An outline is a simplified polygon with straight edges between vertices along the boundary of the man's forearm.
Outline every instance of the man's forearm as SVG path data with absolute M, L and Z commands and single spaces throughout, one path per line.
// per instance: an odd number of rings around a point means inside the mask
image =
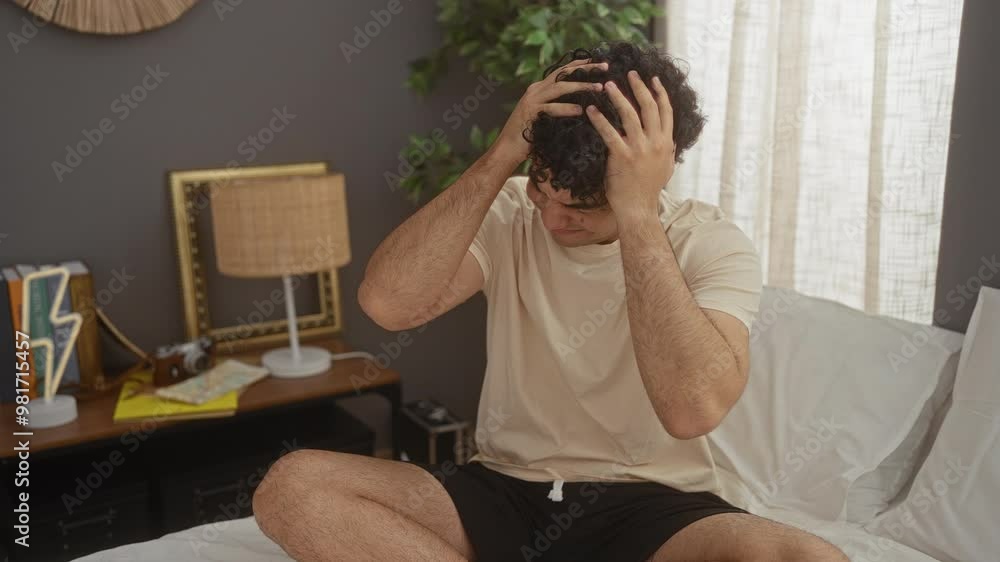
M 497 194 L 520 161 L 516 155 L 495 144 L 453 184 L 397 227 L 378 247 L 369 261 L 359 293 L 362 302 L 377 303 L 382 315 L 403 318 L 434 304 L 446 289 L 448 283 L 454 276 Z
M 702 392 L 704 369 L 714 362 L 736 369 L 735 356 L 720 360 L 733 353 L 727 342 L 697 304 L 687 286 L 668 239 L 657 216 L 652 212 L 618 222 L 626 288 L 627 307 L 634 350 L 642 379 L 654 409 L 667 430 L 674 436 L 695 436 L 699 431 L 693 429 L 704 425 L 703 420 L 713 420 L 719 416 L 719 405 L 712 392 Z

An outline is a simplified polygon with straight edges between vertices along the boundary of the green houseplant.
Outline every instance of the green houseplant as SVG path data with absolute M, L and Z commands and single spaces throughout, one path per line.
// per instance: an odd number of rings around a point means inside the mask
M 651 19 L 662 12 L 649 0 L 438 0 L 438 20 L 444 31 L 444 43 L 428 55 L 411 62 L 407 87 L 420 96 L 427 96 L 448 70 L 448 62 L 456 57 L 463 59 L 471 72 L 490 77 L 491 82 L 509 84 L 520 91 L 540 78 L 543 70 L 562 54 L 579 47 L 595 45 L 601 41 L 622 40 L 648 44 L 647 34 Z M 408 144 L 401 150 L 399 174 L 387 173 L 386 179 L 391 188 L 404 190 L 412 200 L 417 201 L 424 195 L 436 194 L 454 182 L 464 170 L 492 144 L 499 132 L 499 127 L 485 133 L 477 125 L 470 129 L 470 151 L 457 151 L 439 128 L 431 135 L 410 135 Z

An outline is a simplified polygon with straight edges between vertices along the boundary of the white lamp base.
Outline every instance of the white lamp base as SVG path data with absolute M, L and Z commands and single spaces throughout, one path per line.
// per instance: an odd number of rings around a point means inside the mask
M 315 347 L 300 347 L 300 361 L 294 362 L 291 348 L 282 348 L 267 352 L 261 358 L 262 365 L 268 369 L 273 376 L 284 378 L 298 378 L 317 374 L 327 371 L 331 364 L 331 355 L 327 350 Z
M 71 422 L 78 418 L 77 403 L 75 397 L 68 395 L 53 395 L 52 400 L 46 401 L 43 397 L 29 401 L 29 428 L 44 428 L 60 426 Z

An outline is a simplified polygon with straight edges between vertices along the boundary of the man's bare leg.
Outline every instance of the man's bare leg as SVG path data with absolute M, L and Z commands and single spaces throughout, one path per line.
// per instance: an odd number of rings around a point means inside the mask
M 473 550 L 450 496 L 436 478 L 424 469 L 407 463 L 343 453 L 312 450 L 298 450 L 285 455 L 273 465 L 258 488 L 253 499 L 254 516 L 263 532 L 282 547 L 291 557 L 301 561 L 358 560 L 405 560 L 452 561 L 473 559 Z
M 850 562 L 846 555 L 833 545 L 816 536 L 796 528 L 750 514 L 724 513 L 701 519 L 683 528 L 661 546 L 648 562 L 702 561 L 721 562 Z

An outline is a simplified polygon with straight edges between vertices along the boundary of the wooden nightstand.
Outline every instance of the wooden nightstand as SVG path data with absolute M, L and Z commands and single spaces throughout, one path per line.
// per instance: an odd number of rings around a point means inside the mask
M 79 419 L 60 427 L 34 431 L 30 438 L 31 549 L 14 551 L 15 560 L 67 560 L 104 548 L 148 539 L 205 522 L 245 517 L 251 513 L 249 499 L 267 468 L 280 455 L 297 448 L 316 448 L 371 455 L 374 451 L 373 431 L 335 405 L 335 399 L 374 392 L 385 397 L 392 406 L 394 459 L 399 457 L 398 431 L 401 411 L 401 382 L 398 373 L 361 359 L 336 360 L 329 371 L 312 377 L 296 379 L 265 378 L 241 394 L 236 415 L 221 418 L 177 421 L 167 419 L 113 424 L 112 417 L 119 390 L 79 404 Z M 17 462 L 12 444 L 0 448 L 0 477 L 12 484 Z M 0 431 L 6 443 L 15 431 L 24 431 L 9 414 L 0 419 Z M 7 483 L 0 497 L 0 509 L 11 518 L 13 489 Z M 352 350 L 341 340 L 310 342 L 338 353 Z M 225 356 L 254 364 L 261 352 Z M 8 545 L 13 543 L 12 520 L 0 534 Z

